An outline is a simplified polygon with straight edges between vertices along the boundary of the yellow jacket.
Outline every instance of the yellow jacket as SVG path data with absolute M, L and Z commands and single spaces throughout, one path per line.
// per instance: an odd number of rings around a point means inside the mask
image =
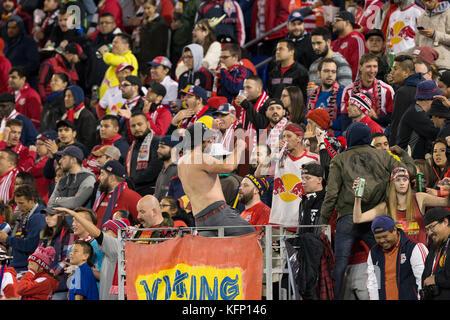
M 113 87 L 119 85 L 119 83 L 116 74 L 116 69 L 118 65 L 124 62 L 131 64 L 134 68 L 132 75 L 138 76 L 138 63 L 136 58 L 130 50 L 124 53 L 123 55 L 119 55 L 109 52 L 103 55 L 103 59 L 106 64 L 110 67 L 106 70 L 104 78 L 100 87 L 99 95 L 100 99 L 101 99 L 106 91 L 109 87 Z

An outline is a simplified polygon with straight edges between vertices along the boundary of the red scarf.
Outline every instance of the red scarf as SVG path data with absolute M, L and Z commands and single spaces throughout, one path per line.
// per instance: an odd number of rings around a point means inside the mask
M 66 119 L 70 121 L 74 122 L 74 119 L 75 113 L 82 109 L 84 106 L 84 101 L 77 106 L 77 107 L 70 109 L 66 111 Z
M 109 145 L 107 146 L 112 145 L 118 140 L 123 137 L 121 135 L 117 133 L 117 134 L 110 138 L 104 139 L 102 139 L 102 145 L 104 146 Z
M 337 119 L 338 110 L 337 103 L 337 97 L 339 89 L 339 85 L 337 81 L 336 80 L 333 84 L 331 91 L 332 91 L 328 102 L 327 109 L 328 112 L 332 121 Z M 319 86 L 312 92 L 309 98 L 307 106 L 307 112 L 314 110 L 321 92 L 322 87 L 320 86 Z

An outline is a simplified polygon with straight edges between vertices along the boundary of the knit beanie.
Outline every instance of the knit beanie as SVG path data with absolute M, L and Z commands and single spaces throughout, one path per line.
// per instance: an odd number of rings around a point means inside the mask
M 50 263 L 54 260 L 55 254 L 55 250 L 54 248 L 50 246 L 45 248 L 39 245 L 33 254 L 28 257 L 28 261 L 33 261 L 43 268 L 47 271 L 51 270 L 50 269 Z
M 261 197 L 264 193 L 264 192 L 268 190 L 269 186 L 268 182 L 267 181 L 264 177 L 258 178 L 250 174 L 247 174 L 245 177 L 249 179 L 255 186 L 258 190 Z
M 128 219 L 123 218 L 121 219 L 115 219 L 106 221 L 103 225 L 103 230 L 107 229 L 112 231 L 117 235 L 119 231 L 117 230 L 126 228 L 131 225 Z
M 363 145 L 367 144 L 368 145 L 370 144 L 372 139 L 371 134 L 370 128 L 365 124 L 360 122 L 355 122 L 351 124 L 350 124 L 347 130 L 346 136 L 347 146 L 349 148 L 356 145 Z
M 325 130 L 329 128 L 331 123 L 329 114 L 326 110 L 321 108 L 317 108 L 317 109 L 312 110 L 307 113 L 306 118 L 311 120 L 318 124 L 323 130 Z
M 372 101 L 369 96 L 363 93 L 356 93 L 351 96 L 349 100 L 349 104 L 351 103 L 356 105 L 363 113 L 367 115 L 369 112 L 372 106 Z
M 71 85 L 66 88 L 66 90 L 70 90 L 72 93 L 74 97 L 75 101 L 75 107 L 79 106 L 80 104 L 84 102 L 84 98 L 85 98 L 83 90 L 81 87 L 75 85 Z
M 419 83 L 418 84 L 416 88 L 416 92 L 415 99 L 418 100 L 433 100 L 435 95 L 442 95 L 443 91 L 439 88 L 434 80 L 426 80 Z

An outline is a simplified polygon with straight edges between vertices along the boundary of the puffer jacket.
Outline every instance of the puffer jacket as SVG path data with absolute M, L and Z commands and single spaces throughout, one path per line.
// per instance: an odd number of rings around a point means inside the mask
M 417 32 L 415 37 L 416 47 L 425 46 L 433 48 L 439 53 L 439 58 L 435 61 L 435 65 L 440 69 L 450 69 L 450 3 L 447 1 L 441 1 L 437 8 L 432 11 L 426 10 L 424 14 L 418 18 L 417 25 L 426 28 L 424 29 L 431 28 L 435 30 L 433 38 L 426 37 Z
M 322 224 L 328 224 L 335 208 L 338 214 L 338 219 L 343 216 L 353 214 L 354 198 L 353 183 L 356 178 L 360 177 L 366 180 L 364 192 L 362 199 L 362 212 L 367 211 L 386 199 L 386 188 L 389 181 L 391 172 L 397 167 L 406 167 L 403 163 L 398 161 L 384 150 L 378 150 L 367 144 L 359 144 L 351 147 L 335 156 L 331 161 L 325 198 L 321 208 L 321 220 Z

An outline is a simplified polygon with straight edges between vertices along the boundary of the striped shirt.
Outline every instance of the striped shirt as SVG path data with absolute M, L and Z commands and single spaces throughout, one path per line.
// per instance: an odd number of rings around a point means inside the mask
M 6 203 L 13 197 L 14 187 L 14 183 L 16 176 L 19 172 L 17 168 L 15 168 L 5 173 L 4 175 L 0 176 L 0 200 L 1 200 L 5 203 Z

